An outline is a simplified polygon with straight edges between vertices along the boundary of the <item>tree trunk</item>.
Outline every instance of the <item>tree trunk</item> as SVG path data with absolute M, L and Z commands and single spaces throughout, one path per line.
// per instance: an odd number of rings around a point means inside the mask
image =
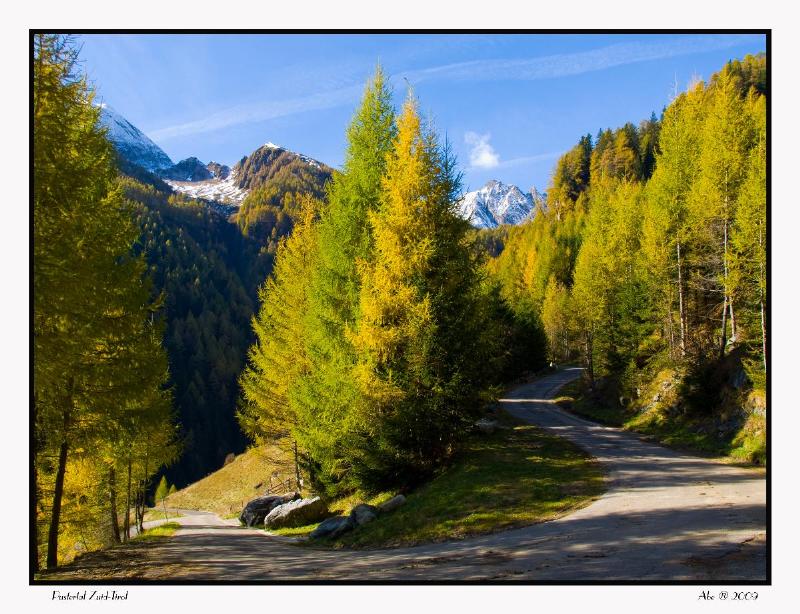
M 720 359 L 723 359 L 725 354 L 727 331 L 726 332 L 727 322 L 727 295 L 724 295 L 723 301 L 721 331 L 720 354 Z
M 55 481 L 51 519 L 48 536 L 47 561 L 47 568 L 52 569 L 56 568 L 58 563 L 58 537 L 65 472 L 67 460 L 68 444 L 65 433 L 65 437 L 60 446 L 58 466 Z M 65 423 L 68 419 L 65 416 Z
M 761 326 L 762 338 L 762 348 L 763 362 L 764 372 L 766 375 L 767 369 L 767 361 L 766 340 L 765 317 L 765 312 L 763 299 L 760 303 Z
M 296 486 L 299 493 L 301 486 L 301 478 L 298 459 L 298 452 L 297 443 L 295 439 L 293 443 L 294 451 L 294 458 L 296 478 Z
M 58 538 L 64 486 L 64 481 L 69 448 L 68 437 L 68 432 L 71 425 L 71 416 L 73 400 L 74 379 L 70 377 L 67 383 L 67 391 L 64 399 L 63 416 L 63 434 L 59 452 L 59 457 L 54 489 L 50 525 L 48 534 L 47 557 L 46 565 L 48 569 L 56 569 L 58 562 Z
M 673 318 L 674 318 L 671 306 L 672 298 L 670 294 L 668 301 L 669 306 L 668 309 L 667 318 L 665 323 L 666 335 L 669 341 L 669 355 L 671 359 L 675 359 L 675 346 L 674 333 Z
M 677 246 L 678 272 L 678 284 L 679 306 L 680 332 L 680 342 L 681 358 L 685 357 L 686 351 L 686 322 L 684 306 L 684 299 L 682 275 L 681 245 L 679 240 Z
M 141 483 L 137 488 L 135 504 L 135 518 L 137 533 L 141 533 L 143 531 L 144 499 L 144 489 Z
M 759 291 L 762 340 L 762 349 L 764 372 L 766 375 L 767 369 L 766 333 L 765 322 L 764 294 L 762 281 L 764 277 L 764 264 L 760 253 L 759 255 Z M 761 228 L 759 228 L 759 248 L 763 250 Z
M 33 473 L 33 491 L 34 497 L 32 513 L 32 520 L 33 534 L 31 540 L 31 545 L 32 549 L 31 556 L 31 562 L 34 573 L 38 573 L 40 569 L 39 554 L 39 539 L 38 520 L 39 498 L 38 475 L 34 452 Z M 34 407 L 36 402 L 34 398 Z M 35 417 L 34 422 L 35 425 Z
M 39 541 L 38 512 L 40 499 L 39 494 L 39 482 L 36 458 L 38 450 L 37 430 L 38 419 L 37 396 L 34 391 L 33 415 L 32 419 L 35 437 L 34 446 L 32 453 L 33 504 L 32 513 L 32 521 L 33 533 L 31 537 L 31 545 L 32 549 L 31 558 L 31 562 L 33 573 L 38 573 L 40 569 L 39 552 Z
M 116 476 L 113 464 L 109 469 L 109 484 L 110 506 L 110 514 L 112 534 L 112 539 L 114 543 L 121 543 L 117 512 L 116 499 Z
M 720 358 L 724 358 L 727 338 L 726 321 L 728 307 L 731 303 L 729 295 L 728 276 L 729 276 L 728 267 L 728 243 L 727 194 L 726 192 L 725 203 L 725 218 L 723 227 L 724 231 L 723 236 L 723 244 L 724 248 L 723 255 L 723 306 L 722 329 L 721 349 L 720 352 Z M 726 173 L 726 187 L 727 185 L 727 171 Z
M 146 504 L 146 495 L 149 467 L 149 449 L 146 449 L 144 463 L 144 471 L 142 479 L 140 482 L 140 490 L 139 507 L 137 513 L 137 529 L 140 534 L 144 531 L 143 522 Z
M 593 365 L 593 350 L 591 336 L 590 334 L 587 334 L 585 340 L 586 361 L 590 384 L 591 389 L 594 390 L 595 386 L 594 374 Z
M 131 491 L 132 463 L 130 457 L 128 458 L 127 473 L 127 480 L 126 497 L 124 523 L 124 537 L 125 541 L 130 540 L 130 518 L 131 496 Z

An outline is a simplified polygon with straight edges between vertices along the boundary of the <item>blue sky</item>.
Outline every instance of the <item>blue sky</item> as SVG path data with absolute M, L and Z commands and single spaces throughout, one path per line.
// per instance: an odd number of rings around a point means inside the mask
M 492 178 L 530 188 L 545 190 L 558 155 L 575 144 L 581 134 L 640 120 L 660 111 L 669 101 L 676 84 L 682 90 L 693 77 L 707 78 L 730 59 L 766 50 L 765 36 L 753 35 L 263 35 L 86 35 L 81 38 L 84 67 L 102 99 L 150 136 L 176 161 L 190 156 L 231 164 L 269 140 L 337 167 L 342 163 L 345 144 L 345 130 L 367 79 L 379 61 L 390 76 L 398 106 L 410 82 L 420 102 L 420 108 L 451 141 L 464 174 L 465 188 L 475 189 Z

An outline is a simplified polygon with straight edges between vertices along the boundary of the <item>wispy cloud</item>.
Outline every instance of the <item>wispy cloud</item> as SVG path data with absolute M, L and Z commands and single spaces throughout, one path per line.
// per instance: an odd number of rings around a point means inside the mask
M 733 47 L 752 40 L 749 36 L 718 36 L 686 37 L 648 42 L 639 41 L 617 44 L 582 52 L 517 59 L 493 59 L 469 61 L 401 72 L 394 77 L 397 82 L 405 78 L 412 84 L 435 80 L 456 81 L 537 80 L 569 76 L 604 70 L 618 66 L 713 51 Z M 350 104 L 357 100 L 363 90 L 363 84 L 356 84 L 294 98 L 233 106 L 196 120 L 150 131 L 147 135 L 157 141 L 165 141 L 178 137 L 211 132 L 237 125 L 255 123 L 308 111 L 328 109 Z M 485 160 L 490 163 L 492 159 L 490 154 Z
M 537 154 L 529 156 L 518 157 L 500 162 L 497 166 L 497 168 L 506 168 L 539 162 L 553 160 L 561 156 L 563 152 L 549 152 L 547 153 Z
M 470 146 L 469 159 L 471 168 L 490 169 L 497 167 L 500 163 L 500 157 L 489 142 L 491 135 L 487 133 L 482 135 L 471 131 L 467 131 L 464 136 L 465 143 Z
M 150 131 L 147 135 L 157 142 L 183 136 L 206 133 L 238 125 L 256 123 L 304 112 L 333 108 L 354 102 L 363 91 L 363 83 L 333 90 L 285 100 L 269 101 L 229 107 L 197 120 Z
M 536 80 L 569 76 L 604 70 L 618 66 L 726 49 L 748 41 L 750 37 L 743 36 L 716 36 L 681 38 L 650 42 L 621 43 L 582 52 L 517 59 L 500 59 L 478 60 L 445 65 L 407 72 L 403 75 L 413 83 L 431 79 L 450 80 Z

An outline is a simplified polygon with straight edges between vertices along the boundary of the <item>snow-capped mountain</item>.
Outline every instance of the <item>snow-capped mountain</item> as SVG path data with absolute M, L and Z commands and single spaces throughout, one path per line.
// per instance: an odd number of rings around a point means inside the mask
M 127 160 L 151 172 L 155 172 L 173 166 L 173 162 L 165 152 L 142 132 L 107 104 L 101 102 L 101 124 L 107 128 L 108 138 L 116 148 L 119 154 Z
M 236 169 L 232 170 L 228 167 L 211 162 L 205 168 L 211 177 L 207 179 L 196 181 L 171 179 L 167 178 L 163 179 L 173 190 L 183 193 L 193 198 L 200 198 L 218 203 L 237 207 L 241 205 L 249 191 L 238 186 Z M 218 167 L 215 173 L 214 166 Z
M 536 203 L 544 203 L 544 196 L 533 187 L 530 193 L 523 193 L 517 186 L 506 184 L 496 180 L 490 180 L 487 184 L 478 190 L 466 193 L 458 205 L 458 213 L 476 228 L 494 228 L 502 224 L 518 224 L 534 216 Z
M 158 174 L 165 179 L 170 179 L 178 181 L 187 181 L 191 182 L 202 181 L 212 179 L 214 175 L 207 166 L 195 157 L 190 157 L 179 162 L 170 168 L 161 170 Z
M 237 207 L 241 205 L 250 190 L 271 179 L 280 169 L 293 162 L 299 160 L 301 164 L 306 164 L 322 176 L 329 177 L 331 170 L 325 165 L 307 156 L 290 151 L 273 143 L 268 142 L 240 160 L 233 168 L 214 162 L 204 165 L 196 158 L 189 158 L 180 162 L 169 169 L 162 170 L 158 173 L 174 190 L 195 198 L 200 198 L 225 205 Z

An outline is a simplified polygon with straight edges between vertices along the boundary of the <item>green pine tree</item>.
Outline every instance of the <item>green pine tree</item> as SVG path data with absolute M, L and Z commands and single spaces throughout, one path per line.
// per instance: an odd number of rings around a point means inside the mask
M 413 483 L 429 473 L 452 453 L 479 406 L 479 392 L 485 384 L 474 365 L 481 362 L 482 349 L 477 346 L 483 316 L 478 262 L 467 240 L 467 225 L 454 212 L 460 182 L 447 147 L 439 145 L 433 132 L 422 128 L 415 101 L 409 97 L 399 118 L 397 135 L 384 178 L 381 208 L 370 215 L 375 247 L 374 259 L 361 265 L 360 326 L 352 338 L 361 358 L 356 371 L 363 401 L 356 407 L 355 426 L 360 438 L 352 453 L 351 472 L 365 490 Z
M 357 356 L 348 332 L 358 327 L 360 280 L 358 264 L 371 258 L 372 238 L 367 216 L 379 206 L 382 180 L 395 133 L 394 112 L 391 102 L 391 93 L 382 69 L 378 67 L 375 74 L 366 86 L 362 100 L 347 130 L 347 149 L 342 172 L 335 175 L 330 187 L 326 206 L 322 209 L 317 230 L 316 266 L 308 272 L 308 308 L 302 312 L 305 316 L 303 347 L 310 364 L 293 388 L 292 397 L 298 418 L 297 438 L 304 455 L 306 467 L 318 489 L 331 494 L 351 488 L 353 484 L 343 483 L 348 470 L 345 448 L 349 445 L 350 413 L 359 400 L 359 391 L 352 375 Z
M 106 452 L 118 441 L 142 436 L 131 416 L 138 412 L 157 409 L 161 430 L 173 434 L 168 392 L 164 388 L 168 373 L 159 335 L 153 335 L 150 323 L 154 310 L 144 257 L 133 252 L 140 233 L 115 181 L 114 153 L 99 123 L 99 108 L 93 105 L 93 94 L 77 68 L 77 54 L 69 37 L 39 34 L 34 39 L 34 96 L 34 403 L 36 507 L 47 520 L 46 566 L 56 567 L 59 555 L 59 535 L 64 529 L 61 516 L 68 461 L 102 460 L 108 464 L 109 493 L 106 508 L 116 522 L 116 481 L 114 462 Z M 49 507 L 39 495 L 47 489 L 51 493 Z

